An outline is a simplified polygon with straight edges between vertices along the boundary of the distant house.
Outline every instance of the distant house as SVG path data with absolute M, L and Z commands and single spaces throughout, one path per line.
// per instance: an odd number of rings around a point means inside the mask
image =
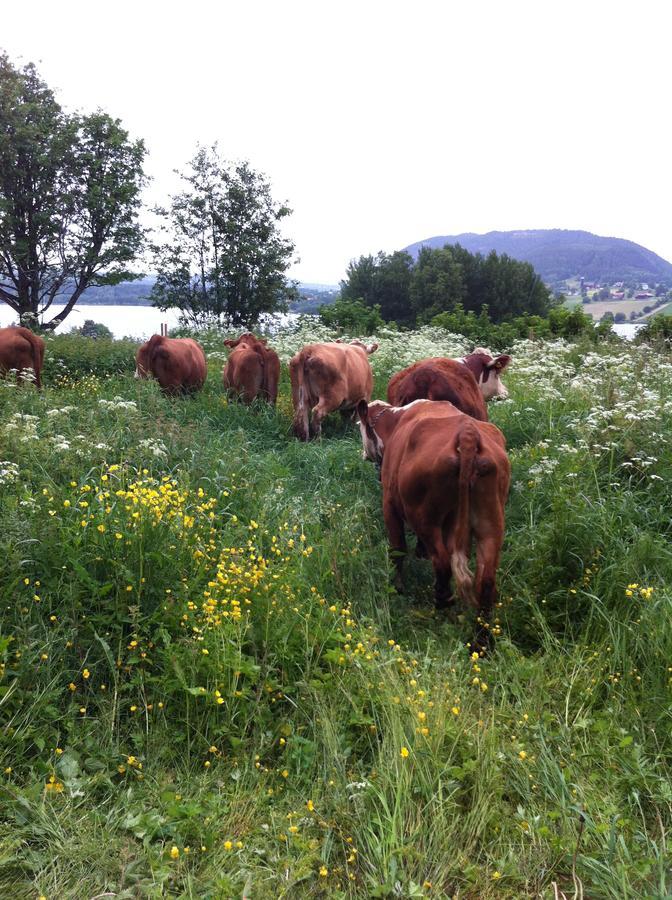
M 642 283 L 641 282 L 640 287 L 642 291 L 647 291 L 649 290 L 649 286 L 648 283 Z
M 618 300 L 623 300 L 625 296 L 625 292 L 623 291 L 611 291 L 610 294 L 611 299 Z
M 635 293 L 633 298 L 638 300 L 651 299 L 654 295 L 653 293 L 647 290 L 643 290 Z

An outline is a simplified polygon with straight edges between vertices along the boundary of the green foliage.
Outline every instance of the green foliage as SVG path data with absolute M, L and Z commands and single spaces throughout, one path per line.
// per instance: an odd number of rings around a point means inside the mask
M 385 324 L 380 314 L 381 310 L 378 304 L 372 307 L 367 306 L 362 300 L 350 300 L 340 299 L 329 305 L 324 305 L 319 308 L 319 317 L 322 323 L 328 327 L 333 327 L 352 334 L 369 335 L 373 334 L 382 328 Z
M 468 311 L 479 313 L 486 306 L 493 321 L 500 323 L 521 315 L 547 316 L 553 305 L 550 293 L 529 264 L 492 252 L 487 257 L 470 253 L 458 245 L 439 248 L 421 247 L 415 264 L 408 253 L 402 252 L 386 255 L 381 252 L 377 257 L 365 256 L 349 264 L 346 280 L 341 283 L 341 297 L 346 300 L 361 300 L 368 306 L 379 305 L 382 319 L 404 325 L 429 322 L 437 315 L 462 307 Z
M 399 251 L 388 255 L 381 251 L 375 256 L 362 256 L 358 261 L 352 260 L 347 269 L 346 279 L 341 282 L 341 299 L 348 301 L 362 300 L 369 307 L 379 306 L 382 318 L 386 321 L 394 321 L 401 324 L 410 324 L 415 320 L 410 301 L 410 289 L 413 260 L 407 252 Z
M 216 147 L 200 147 L 191 161 L 187 173 L 180 173 L 187 188 L 171 198 L 170 208 L 155 210 L 164 219 L 161 235 L 152 248 L 157 279 L 152 290 L 153 304 L 163 310 L 178 308 L 186 323 L 200 325 L 218 322 L 235 327 L 254 327 L 262 314 L 286 311 L 288 300 L 297 297 L 295 286 L 287 281 L 285 274 L 291 263 L 295 245 L 280 234 L 280 223 L 292 212 L 286 205 L 274 203 L 268 181 L 245 162 L 232 166 L 221 159 Z
M 115 340 L 103 336 L 93 341 L 76 332 L 72 332 L 66 335 L 47 336 L 43 372 L 46 383 L 61 386 L 71 383 L 81 377 L 92 375 L 95 379 L 124 374 L 133 373 L 135 369 L 135 356 L 138 346 L 137 342 L 130 340 Z
M 466 289 L 461 265 L 449 247 L 435 250 L 422 248 L 413 269 L 411 284 L 411 302 L 417 318 L 423 321 L 428 321 L 442 310 L 448 310 L 465 301 Z
M 585 314 L 578 305 L 571 310 L 564 307 L 557 307 L 551 310 L 546 318 L 534 315 L 519 316 L 509 321 L 496 324 L 490 320 L 488 306 L 483 306 L 478 316 L 472 311 L 466 312 L 461 304 L 457 304 L 453 312 L 444 312 L 434 316 L 431 322 L 432 326 L 441 328 L 453 333 L 463 334 L 477 344 L 495 347 L 502 350 L 511 349 L 516 341 L 524 338 L 537 339 L 564 338 L 568 340 L 584 337 L 592 341 L 602 340 L 609 336 L 610 332 L 595 327 L 592 317 Z
M 659 314 L 649 318 L 643 328 L 639 329 L 635 338 L 635 342 L 639 344 L 651 344 L 661 347 L 669 348 L 672 337 L 672 316 L 664 314 Z
M 142 246 L 143 231 L 137 221 L 143 177 L 142 169 L 145 153 L 143 141 L 131 141 L 119 121 L 100 111 L 87 115 L 64 113 L 48 86 L 42 81 L 32 63 L 18 70 L 5 55 L 0 55 L 0 298 L 19 314 L 22 323 L 31 325 L 58 299 L 66 306 L 44 326 L 54 329 L 69 313 L 89 285 L 110 285 L 137 277 L 128 269 Z
M 110 329 L 105 325 L 101 323 L 97 323 L 93 320 L 87 318 L 82 325 L 78 328 L 73 329 L 73 332 L 81 335 L 85 337 L 89 337 L 95 339 L 105 338 L 108 339 L 112 339 L 113 335 Z

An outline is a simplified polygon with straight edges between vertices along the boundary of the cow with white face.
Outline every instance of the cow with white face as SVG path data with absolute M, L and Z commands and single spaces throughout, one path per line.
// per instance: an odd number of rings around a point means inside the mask
M 508 398 L 508 390 L 500 379 L 501 374 L 511 361 L 511 356 L 503 354 L 493 357 L 487 349 L 477 348 L 471 353 L 460 360 L 473 373 L 485 401 Z

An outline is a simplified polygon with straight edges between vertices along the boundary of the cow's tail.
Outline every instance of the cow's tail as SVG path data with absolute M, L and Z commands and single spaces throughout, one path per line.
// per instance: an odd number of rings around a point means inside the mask
M 309 400 L 307 387 L 305 381 L 305 366 L 307 361 L 303 356 L 299 356 L 292 368 L 291 373 L 295 395 L 295 412 L 293 426 L 295 435 L 301 440 L 308 441 L 310 436 L 309 425 Z
M 468 421 L 459 431 L 456 447 L 460 459 L 458 481 L 457 511 L 454 531 L 453 550 L 451 557 L 451 568 L 458 594 L 467 602 L 474 603 L 474 582 L 472 573 L 469 568 L 470 546 L 470 494 L 477 456 L 480 449 L 480 438 L 477 428 Z
M 41 379 L 41 372 L 43 363 L 44 345 L 44 341 L 28 329 L 24 329 L 25 336 L 31 346 L 31 354 L 33 362 L 33 368 L 35 379 L 35 384 L 38 389 L 42 388 Z

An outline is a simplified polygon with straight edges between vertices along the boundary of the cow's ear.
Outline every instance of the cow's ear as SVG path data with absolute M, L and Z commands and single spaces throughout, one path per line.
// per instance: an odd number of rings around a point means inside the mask
M 379 345 L 379 344 L 375 342 L 365 347 L 368 355 L 372 354 L 378 349 Z
M 498 371 L 502 371 L 508 366 L 511 361 L 511 356 L 506 354 L 498 355 L 489 365 L 488 363 L 488 368 L 493 368 Z
M 365 399 L 361 399 L 358 403 L 356 409 L 359 419 L 362 423 L 366 424 L 368 421 L 368 404 Z
M 230 347 L 234 347 L 237 343 L 237 341 L 232 339 L 225 339 L 224 341 L 224 345 Z

